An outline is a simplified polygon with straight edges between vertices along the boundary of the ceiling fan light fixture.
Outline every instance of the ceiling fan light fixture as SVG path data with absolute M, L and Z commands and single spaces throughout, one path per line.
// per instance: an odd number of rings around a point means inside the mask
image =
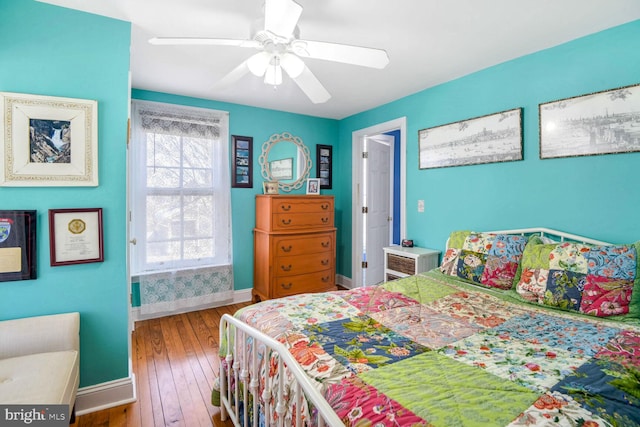
M 258 77 L 264 76 L 267 69 L 271 60 L 271 55 L 264 51 L 262 51 L 250 57 L 247 61 L 247 66 L 252 74 Z
M 268 85 L 275 86 L 282 84 L 282 69 L 280 65 L 280 60 L 278 56 L 274 55 L 267 68 L 265 74 L 264 83 Z
M 297 56 L 293 54 L 289 53 L 285 53 L 281 58 L 280 63 L 290 77 L 294 79 L 300 76 L 304 70 L 305 66 L 304 62 Z

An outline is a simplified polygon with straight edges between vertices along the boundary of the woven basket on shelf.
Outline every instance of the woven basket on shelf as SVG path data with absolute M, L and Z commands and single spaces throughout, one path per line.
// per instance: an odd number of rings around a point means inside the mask
M 387 265 L 389 269 L 411 275 L 415 273 L 415 260 L 411 258 L 400 256 L 393 254 L 387 254 Z

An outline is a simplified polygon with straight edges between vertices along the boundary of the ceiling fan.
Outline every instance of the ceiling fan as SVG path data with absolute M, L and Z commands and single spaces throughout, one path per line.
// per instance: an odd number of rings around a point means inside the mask
M 252 29 L 250 40 L 215 38 L 185 37 L 155 37 L 148 41 L 156 45 L 210 45 L 229 46 L 258 49 L 259 51 L 243 62 L 218 82 L 216 86 L 221 87 L 233 84 L 249 72 L 256 76 L 264 78 L 265 84 L 276 86 L 282 84 L 283 69 L 308 97 L 314 103 L 323 103 L 330 99 L 331 95 L 306 65 L 301 58 L 312 58 L 380 69 L 384 68 L 390 61 L 385 50 L 328 42 L 304 40 L 299 38 L 299 29 L 297 24 L 303 9 L 301 5 L 292 0 L 265 0 L 263 19 L 258 20 Z

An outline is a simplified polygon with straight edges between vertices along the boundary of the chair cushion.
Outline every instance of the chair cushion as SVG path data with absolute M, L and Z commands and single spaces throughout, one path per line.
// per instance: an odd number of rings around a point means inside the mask
M 79 383 L 79 355 L 77 351 L 71 350 L 35 354 L 4 359 L 0 359 L 0 401 L 4 404 L 68 404 L 72 408 L 74 404 Z

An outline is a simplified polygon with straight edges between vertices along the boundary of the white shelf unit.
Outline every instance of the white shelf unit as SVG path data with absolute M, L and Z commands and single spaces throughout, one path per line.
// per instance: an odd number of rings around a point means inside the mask
M 385 281 L 393 280 L 399 278 L 410 276 L 436 268 L 439 264 L 439 259 L 440 251 L 425 248 L 415 247 L 403 247 L 398 245 L 383 248 L 384 252 L 384 259 Z

